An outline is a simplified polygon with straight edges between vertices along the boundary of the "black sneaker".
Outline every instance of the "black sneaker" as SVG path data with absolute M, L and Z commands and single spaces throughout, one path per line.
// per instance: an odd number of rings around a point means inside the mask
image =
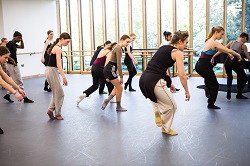
M 136 90 L 132 88 L 129 88 L 129 91 L 135 92 Z
M 236 97 L 238 99 L 250 99 L 248 97 L 244 96 L 241 94 L 237 94 Z
M 51 89 L 49 88 L 44 88 L 44 91 L 51 92 Z
M 10 95 L 8 94 L 6 94 L 3 98 L 10 102 L 15 102 L 10 99 Z
M 221 108 L 213 104 L 208 104 L 207 108 L 212 109 L 221 109 Z
M 4 134 L 4 132 L 0 127 L 0 134 Z
M 33 103 L 35 102 L 31 100 L 26 97 L 24 99 L 24 103 Z

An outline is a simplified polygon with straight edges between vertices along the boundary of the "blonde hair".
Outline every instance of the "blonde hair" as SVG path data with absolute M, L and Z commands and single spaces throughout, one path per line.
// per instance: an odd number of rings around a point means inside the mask
M 136 36 L 134 33 L 131 33 L 129 36 L 131 37 Z
M 211 38 L 215 32 L 219 32 L 218 33 L 225 30 L 224 29 L 224 28 L 220 26 L 215 26 L 217 27 L 212 27 L 208 36 L 205 41 L 205 42 Z

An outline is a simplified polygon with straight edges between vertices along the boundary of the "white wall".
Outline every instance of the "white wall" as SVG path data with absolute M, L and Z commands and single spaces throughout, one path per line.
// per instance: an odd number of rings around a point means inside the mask
M 2 24 L 3 26 L 3 14 L 2 10 L 3 12 L 2 7 L 2 0 L 0 0 L 0 37 L 1 39 L 4 34 L 4 30 Z
M 43 48 L 45 39 L 46 39 L 48 30 L 53 30 L 56 38 L 58 34 L 57 30 L 58 30 L 57 20 L 56 5 L 56 0 L 2 0 L 2 4 L 3 26 L 4 36 L 11 40 L 15 31 L 18 31 L 22 33 L 25 47 L 24 49 L 18 49 L 18 53 L 41 52 Z M 44 65 L 40 63 L 41 54 L 35 54 L 31 55 L 27 54 L 28 55 L 18 55 L 18 59 L 19 65 L 25 67 L 21 67 L 21 73 L 23 77 L 28 76 L 43 74 L 45 69 Z M 1 13 L 0 15 L 0 22 L 1 20 Z M 0 33 L 1 35 L 1 28 Z

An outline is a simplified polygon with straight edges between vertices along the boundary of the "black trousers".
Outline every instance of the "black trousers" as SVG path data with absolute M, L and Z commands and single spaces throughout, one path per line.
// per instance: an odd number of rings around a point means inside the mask
M 129 77 L 126 83 L 127 84 L 129 85 L 129 88 L 132 88 L 132 79 L 137 73 L 136 69 L 131 59 L 130 60 L 124 61 L 124 62 L 127 67 L 129 73 Z
M 213 70 L 213 66 L 210 61 L 210 59 L 206 58 L 200 58 L 196 64 L 195 69 L 199 75 L 203 77 L 204 79 L 205 86 L 206 96 L 208 99 L 207 103 L 213 106 L 217 98 L 219 86 L 217 79 Z
M 224 63 L 225 68 L 227 76 L 227 88 L 231 90 L 233 78 L 232 71 L 235 71 L 237 74 L 237 84 L 238 94 L 242 94 L 242 93 L 247 81 L 247 77 L 245 72 L 244 69 L 244 64 L 240 63 L 236 57 L 235 56 L 233 60 L 231 60 L 228 56 Z
M 93 85 L 88 88 L 87 90 L 83 91 L 83 93 L 86 93 L 87 97 L 92 94 L 92 93 L 98 89 L 99 85 L 101 86 L 101 83 L 107 84 L 106 85 L 108 89 L 109 94 L 111 93 L 114 87 L 111 82 L 106 82 L 106 80 L 104 76 L 103 69 L 104 69 L 103 65 L 99 64 L 93 64 L 92 67 L 91 72 L 93 80 Z M 103 90 L 100 92 L 100 88 L 99 90 L 99 94 L 100 93 L 103 92 Z M 103 88 L 104 90 L 104 85 Z

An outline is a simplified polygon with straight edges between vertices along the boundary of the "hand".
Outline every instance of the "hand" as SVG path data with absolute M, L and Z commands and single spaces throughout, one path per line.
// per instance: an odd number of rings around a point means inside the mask
M 229 57 L 232 61 L 234 58 L 235 57 L 231 54 L 228 54 Z
M 23 89 L 19 88 L 18 91 L 24 98 L 26 95 L 25 91 Z
M 186 97 L 185 101 L 189 101 L 190 100 L 190 96 L 189 92 L 187 92 L 185 93 Z
M 136 66 L 138 66 L 138 61 L 136 59 L 134 62 L 135 67 Z
M 123 78 L 119 78 L 121 79 L 119 80 L 120 84 L 123 84 Z
M 23 97 L 20 93 L 16 92 L 14 96 L 15 96 L 18 101 L 21 102 L 22 101 L 24 96 Z
M 214 57 L 212 57 L 211 61 L 210 61 L 213 66 L 214 63 Z
M 86 68 L 86 71 L 90 71 L 92 67 L 93 66 L 88 66 L 90 67 Z
M 238 62 L 242 61 L 242 57 L 240 55 L 236 58 L 238 58 Z
M 63 80 L 63 85 L 65 86 L 69 85 L 68 84 L 66 77 L 64 77 Z
M 45 61 L 44 57 L 43 59 L 42 57 L 41 62 L 44 63 Z
M 177 92 L 176 91 L 176 89 L 174 85 L 172 84 L 171 83 L 170 91 L 173 93 Z
M 250 57 L 246 59 L 248 59 L 248 61 L 250 61 Z

